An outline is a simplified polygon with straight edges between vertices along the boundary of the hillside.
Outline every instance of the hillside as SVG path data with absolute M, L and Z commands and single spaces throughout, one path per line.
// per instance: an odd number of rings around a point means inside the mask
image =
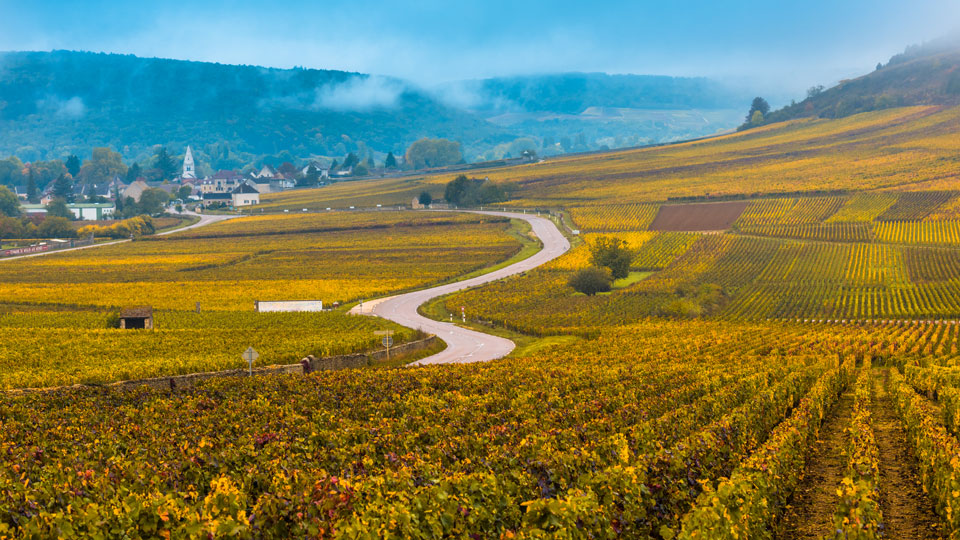
M 839 118 L 858 113 L 894 107 L 918 105 L 951 105 L 960 103 L 960 37 L 933 41 L 927 45 L 908 48 L 904 53 L 892 57 L 887 64 L 878 66 L 875 71 L 855 79 L 842 81 L 837 86 L 818 92 L 814 91 L 807 99 L 774 112 L 768 116 L 767 123 L 805 117 Z
M 127 158 L 142 158 L 152 153 L 151 146 L 162 143 L 179 148 L 188 144 L 222 156 L 227 152 L 258 155 L 287 151 L 300 156 L 315 154 L 342 155 L 357 149 L 360 142 L 379 151 L 399 150 L 413 140 L 425 136 L 460 138 L 466 145 L 499 142 L 512 138 L 507 133 L 467 113 L 447 107 L 401 81 L 338 71 L 298 69 L 288 70 L 145 58 L 130 56 L 57 51 L 50 53 L 7 53 L 0 57 L 0 154 L 16 154 L 28 160 L 58 158 L 68 153 L 86 154 L 92 146 L 108 145 L 120 150 Z M 213 168 L 236 166 L 240 156 L 227 156 L 212 164 Z
M 0 155 L 14 154 L 27 161 L 58 158 L 74 153 L 85 157 L 93 146 L 112 146 L 128 159 L 141 160 L 152 154 L 154 145 L 165 144 L 178 151 L 190 143 L 201 161 L 214 169 L 239 167 L 262 156 L 284 152 L 301 159 L 314 155 L 342 156 L 349 152 L 402 153 L 411 142 L 422 137 L 443 137 L 461 141 L 467 160 L 517 155 L 516 139 L 530 138 L 518 144 L 548 154 L 678 139 L 709 134 L 735 126 L 745 101 L 711 80 L 574 74 L 484 81 L 478 89 L 467 83 L 456 88 L 470 91 L 470 103 L 455 99 L 453 87 L 427 90 L 403 80 L 338 71 L 307 69 L 279 69 L 65 51 L 0 53 Z M 535 118 L 503 119 L 502 114 L 534 114 Z

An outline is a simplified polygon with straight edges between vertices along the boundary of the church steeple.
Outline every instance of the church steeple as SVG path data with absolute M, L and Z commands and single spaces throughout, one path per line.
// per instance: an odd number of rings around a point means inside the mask
M 194 160 L 190 146 L 187 146 L 183 164 L 183 171 L 181 177 L 187 179 L 196 179 Z

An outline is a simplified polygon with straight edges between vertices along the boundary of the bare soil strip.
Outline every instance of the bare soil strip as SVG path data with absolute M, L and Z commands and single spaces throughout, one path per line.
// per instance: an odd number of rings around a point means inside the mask
M 938 539 L 942 537 L 941 523 L 935 512 L 933 503 L 923 491 L 918 473 L 916 459 L 908 441 L 903 426 L 892 399 L 885 389 L 887 372 L 884 368 L 882 376 L 878 371 L 874 372 L 874 396 L 872 412 L 872 423 L 881 459 L 880 466 L 880 483 L 881 505 L 887 537 L 900 540 L 927 539 Z
M 661 206 L 655 218 L 649 227 L 650 231 L 688 231 L 693 232 L 726 230 L 738 219 L 748 205 L 749 201 L 733 201 L 729 202 L 696 203 L 692 204 L 669 204 Z
M 852 391 L 847 391 L 826 418 L 820 432 L 818 440 L 811 447 L 804 476 L 793 497 L 781 521 L 777 538 L 794 540 L 807 539 L 819 539 L 833 531 L 833 516 L 838 500 L 836 491 L 845 473 L 846 463 L 842 454 L 846 439 L 844 429 L 848 427 L 852 416 L 854 399 Z

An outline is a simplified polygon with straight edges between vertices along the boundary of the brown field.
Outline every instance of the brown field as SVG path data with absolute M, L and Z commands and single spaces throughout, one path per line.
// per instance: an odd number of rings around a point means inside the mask
M 726 230 L 739 218 L 748 205 L 748 201 L 733 201 L 727 202 L 668 205 L 661 206 L 649 229 L 655 231 L 703 231 Z

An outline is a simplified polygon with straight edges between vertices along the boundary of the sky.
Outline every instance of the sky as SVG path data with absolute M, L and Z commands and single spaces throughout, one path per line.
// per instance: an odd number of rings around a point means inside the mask
M 710 77 L 776 91 L 799 92 L 808 87 L 862 74 L 907 46 L 960 30 L 960 0 L 810 0 L 802 1 L 646 0 L 582 1 L 466 0 L 202 1 L 187 2 L 0 0 L 0 50 L 79 50 L 237 64 L 335 69 L 399 77 L 427 86 L 450 81 L 506 75 L 576 71 Z

